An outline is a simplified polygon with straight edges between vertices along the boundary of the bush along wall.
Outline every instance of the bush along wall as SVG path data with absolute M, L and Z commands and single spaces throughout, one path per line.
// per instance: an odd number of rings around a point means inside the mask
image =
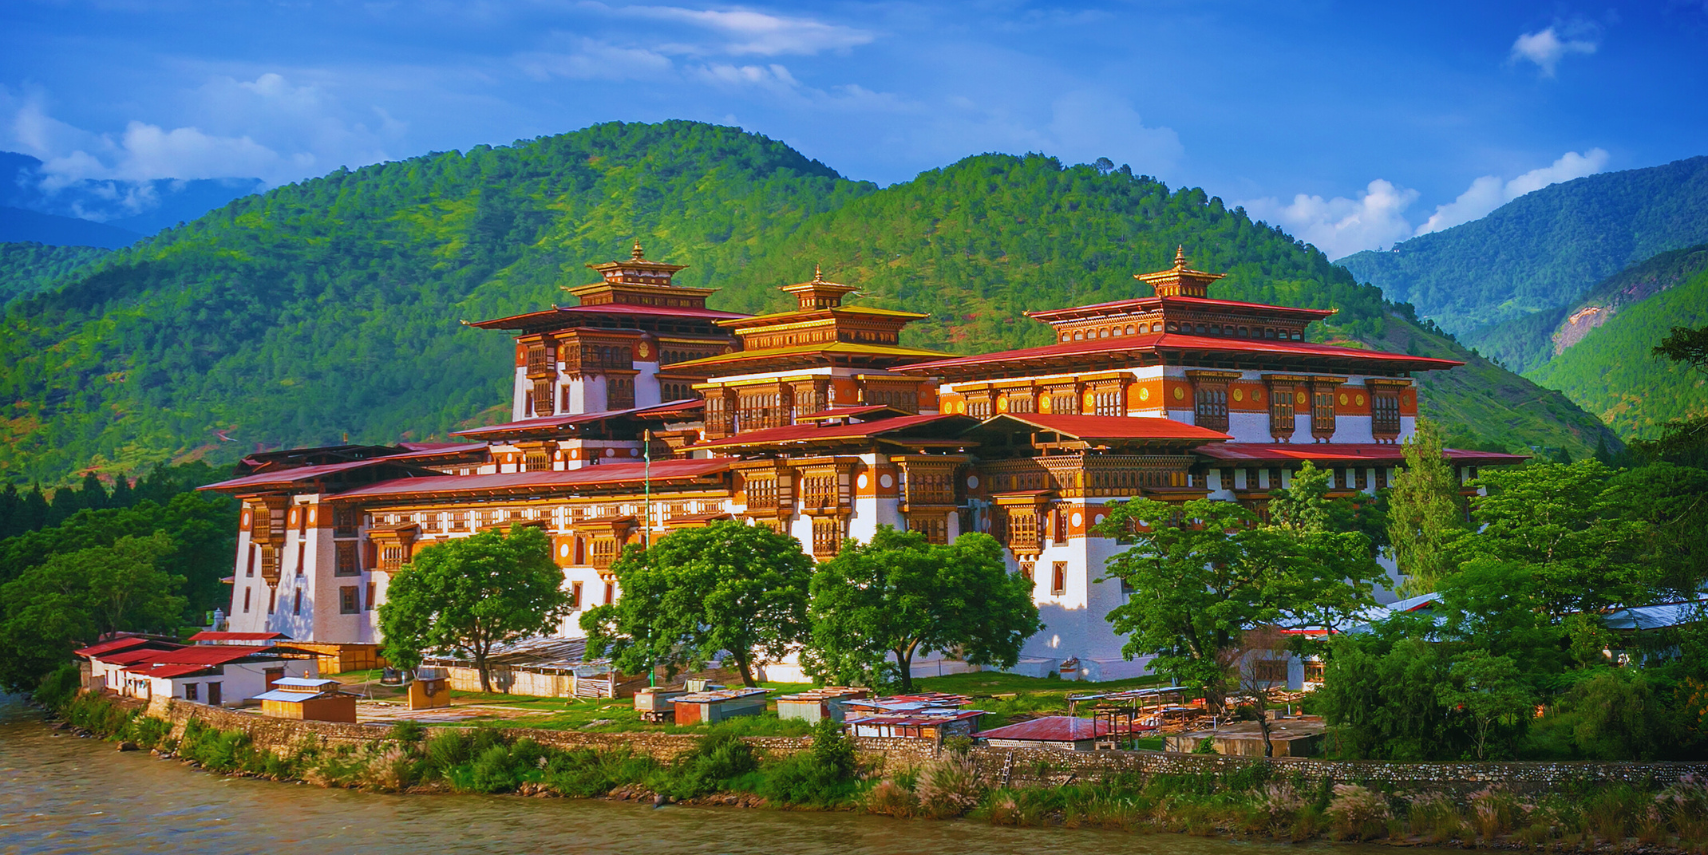
M 1126 771 L 1081 779 L 1083 758 L 1071 754 L 989 752 L 963 742 L 894 762 L 863 752 L 832 723 L 818 727 L 803 751 L 771 752 L 734 733 L 715 733 L 664 759 L 622 746 L 594 748 L 549 746 L 517 731 L 483 727 L 427 729 L 413 722 L 402 722 L 365 741 L 333 739 L 306 729 L 293 744 L 259 747 L 248 731 L 208 724 L 197 705 L 174 704 L 155 716 L 140 704 L 99 695 L 43 693 L 64 725 L 213 772 L 383 792 L 508 794 L 856 811 L 919 821 L 964 818 L 1007 826 L 1091 827 L 1289 841 L 1336 840 L 1535 850 L 1631 849 L 1699 853 L 1708 848 L 1708 779 L 1689 773 L 1662 785 L 1651 780 L 1559 779 L 1544 792 L 1525 792 L 1500 782 L 1473 788 L 1313 777 L 1277 764 L 1225 763 L 1197 772 Z M 1005 758 L 1000 769 L 990 767 L 994 756 Z

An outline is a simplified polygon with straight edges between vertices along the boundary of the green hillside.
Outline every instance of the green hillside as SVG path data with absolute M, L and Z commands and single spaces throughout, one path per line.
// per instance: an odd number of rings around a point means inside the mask
M 638 234 L 653 257 L 691 265 L 678 282 L 722 288 L 713 305 L 752 311 L 784 305 L 775 286 L 805 279 L 817 261 L 830 277 L 866 288 L 871 303 L 933 312 L 909 340 L 961 352 L 1041 342 L 1046 332 L 1019 312 L 1141 293 L 1131 273 L 1165 267 L 1176 245 L 1185 243 L 1197 266 L 1233 274 L 1217 287 L 1221 296 L 1341 309 L 1327 335 L 1390 347 L 1458 348 L 1389 313 L 1379 293 L 1282 232 L 1258 225 L 1197 189 L 1171 190 L 1155 180 L 1040 157 L 979 156 L 883 190 L 847 179 L 775 141 L 729 128 L 672 121 L 656 125 L 610 124 L 506 147 L 440 154 L 334 174 L 238 201 L 68 276 L 60 290 L 15 302 L 0 323 L 1 472 L 4 478 L 57 480 L 84 465 L 132 471 L 159 460 L 201 456 L 222 462 L 261 445 L 430 438 L 493 414 L 508 401 L 509 340 L 456 322 L 536 308 L 566 298 L 555 286 L 591 281 L 583 263 L 617 257 Z M 1554 408 L 1535 387 L 1491 367 L 1522 412 L 1490 414 L 1469 398 L 1493 392 L 1482 379 L 1448 382 L 1430 405 L 1460 429 L 1510 445 L 1538 443 L 1589 451 L 1600 426 L 1582 411 Z M 217 443 L 215 428 L 238 441 Z
M 53 246 L 30 242 L 0 243 L 0 308 L 18 298 L 39 292 L 50 284 L 108 253 L 106 249 L 78 246 Z
M 1697 157 L 1655 167 L 1600 174 L 1558 184 L 1522 196 L 1481 219 L 1403 242 L 1386 252 L 1363 251 L 1338 261 L 1358 278 L 1381 287 L 1390 299 L 1413 303 L 1419 312 L 1456 334 L 1574 303 L 1598 280 L 1659 253 L 1708 241 L 1708 157 Z
M 1708 415 L 1708 377 L 1651 353 L 1652 348 L 1675 326 L 1701 326 L 1708 323 L 1708 270 L 1700 271 L 1685 283 L 1623 309 L 1603 325 L 1590 331 L 1582 341 L 1530 374 L 1541 385 L 1563 391 L 1571 399 L 1597 415 L 1624 436 L 1653 437 L 1658 426 L 1674 418 Z
M 1610 276 L 1595 285 L 1579 300 L 1565 306 L 1536 313 L 1478 330 L 1461 337 L 1464 343 L 1510 368 L 1528 376 L 1557 355 L 1577 345 L 1589 331 L 1606 323 L 1629 305 L 1640 302 L 1689 280 L 1699 272 L 1708 268 L 1708 243 L 1662 253 Z

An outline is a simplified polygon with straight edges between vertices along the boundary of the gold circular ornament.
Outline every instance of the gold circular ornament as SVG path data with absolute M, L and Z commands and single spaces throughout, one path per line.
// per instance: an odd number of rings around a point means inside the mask
M 1052 399 L 1046 396 L 1039 399 L 1039 410 L 1043 413 L 1050 413 L 1052 409 Z
M 1139 399 L 1142 401 L 1148 401 L 1150 398 L 1150 390 L 1147 388 L 1141 388 L 1139 391 Z
M 1006 412 L 1009 408 L 1007 398 L 999 398 L 997 401 L 997 412 Z
M 1244 400 L 1244 391 L 1236 388 L 1232 393 L 1232 399 L 1236 402 L 1240 402 Z
M 1262 400 L 1263 394 L 1261 390 L 1254 390 L 1251 394 L 1251 400 L 1254 402 L 1259 402 Z
M 1298 392 L 1296 395 L 1296 403 L 1303 404 L 1307 402 L 1307 397 L 1306 393 L 1302 392 Z
M 1179 386 L 1173 388 L 1173 396 L 1175 400 L 1179 401 L 1184 399 L 1185 395 L 1185 390 Z
M 650 355 L 650 348 L 648 342 L 642 341 L 637 344 L 638 355 L 644 359 Z
M 1088 391 L 1084 396 L 1084 403 L 1087 407 L 1091 407 L 1095 405 L 1095 395 Z
M 1344 406 L 1348 404 L 1348 396 L 1344 393 L 1339 394 L 1339 404 Z
M 1365 403 L 1365 396 L 1362 394 L 1358 394 L 1355 399 L 1355 403 L 1360 406 L 1363 406 Z

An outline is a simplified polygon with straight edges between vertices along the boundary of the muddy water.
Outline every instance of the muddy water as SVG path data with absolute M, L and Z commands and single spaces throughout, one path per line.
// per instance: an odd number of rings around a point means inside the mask
M 0 695 L 0 853 L 278 853 L 282 855 L 440 855 L 444 853 L 787 853 L 797 855 L 1024 853 L 1028 855 L 1081 855 L 1088 852 L 1151 855 L 1270 855 L 1299 848 L 1182 837 L 1077 829 L 1001 829 L 973 822 L 906 821 L 860 815 L 682 807 L 661 808 L 597 801 L 466 796 L 392 796 L 217 776 L 156 759 L 143 752 L 118 753 L 110 743 L 56 734 L 41 725 L 40 715 L 13 698 Z M 1334 855 L 1357 855 L 1363 847 L 1333 847 Z

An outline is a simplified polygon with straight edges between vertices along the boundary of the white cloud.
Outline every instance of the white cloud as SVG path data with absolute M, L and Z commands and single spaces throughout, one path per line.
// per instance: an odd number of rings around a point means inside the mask
M 1382 247 L 1411 236 L 1412 230 L 1404 212 L 1419 196 L 1418 191 L 1399 187 L 1381 178 L 1370 182 L 1365 191 L 1355 199 L 1336 197 L 1331 199 L 1303 194 L 1298 194 L 1290 204 L 1282 205 L 1273 196 L 1241 203 L 1250 216 L 1282 227 L 1291 234 L 1314 245 L 1332 259 L 1337 259 L 1361 250 Z
M 1468 189 L 1451 203 L 1439 206 L 1426 222 L 1417 228 L 1416 235 L 1438 231 L 1483 217 L 1497 208 L 1523 195 L 1550 185 L 1598 173 L 1604 170 L 1609 158 L 1609 153 L 1599 147 L 1582 154 L 1569 151 L 1549 166 L 1536 169 L 1505 182 L 1496 176 L 1483 176 L 1474 180 Z
M 189 109 L 172 124 L 131 119 L 121 133 L 91 133 L 50 117 L 39 96 L 20 100 L 0 91 L 0 106 L 12 111 L 9 139 L 0 140 L 0 147 L 26 151 L 44 161 L 42 190 L 50 192 L 84 180 L 146 181 L 160 179 L 257 177 L 270 184 L 280 184 L 327 172 L 339 165 L 355 167 L 388 159 L 382 143 L 400 138 L 407 128 L 384 111 L 374 110 L 375 128 L 353 118 L 321 89 L 312 85 L 295 85 L 278 73 L 264 73 L 249 81 L 219 76 L 188 93 Z
M 1521 34 L 1515 41 L 1510 51 L 1509 62 L 1528 61 L 1534 63 L 1545 77 L 1553 77 L 1560 61 L 1569 54 L 1594 54 L 1598 47 L 1595 29 L 1589 25 L 1573 24 L 1566 27 L 1566 37 L 1562 38 L 1558 24 L 1534 33 Z
M 826 51 L 843 50 L 872 42 L 876 34 L 862 29 L 805 18 L 774 15 L 743 9 L 725 11 L 692 9 L 666 6 L 631 6 L 609 10 L 614 14 L 640 17 L 683 24 L 717 34 L 724 40 L 712 50 L 733 55 L 777 56 L 782 55 L 811 55 Z M 688 52 L 699 52 L 691 48 L 684 48 Z
M 671 58 L 651 50 L 640 48 L 626 48 L 584 37 L 575 39 L 566 52 L 534 52 L 518 55 L 514 60 L 524 73 L 535 80 L 545 80 L 555 77 L 579 80 L 599 80 L 612 81 L 654 79 L 670 75 L 675 70 Z
M 1105 156 L 1131 165 L 1138 173 L 1155 175 L 1171 173 L 1182 157 L 1184 150 L 1177 133 L 1171 128 L 1146 126 L 1138 112 L 1120 98 L 1083 90 L 1066 93 L 1052 102 L 1048 139 L 1040 141 L 1040 148 L 1053 154 L 1058 154 L 1070 162 L 1090 162 Z

